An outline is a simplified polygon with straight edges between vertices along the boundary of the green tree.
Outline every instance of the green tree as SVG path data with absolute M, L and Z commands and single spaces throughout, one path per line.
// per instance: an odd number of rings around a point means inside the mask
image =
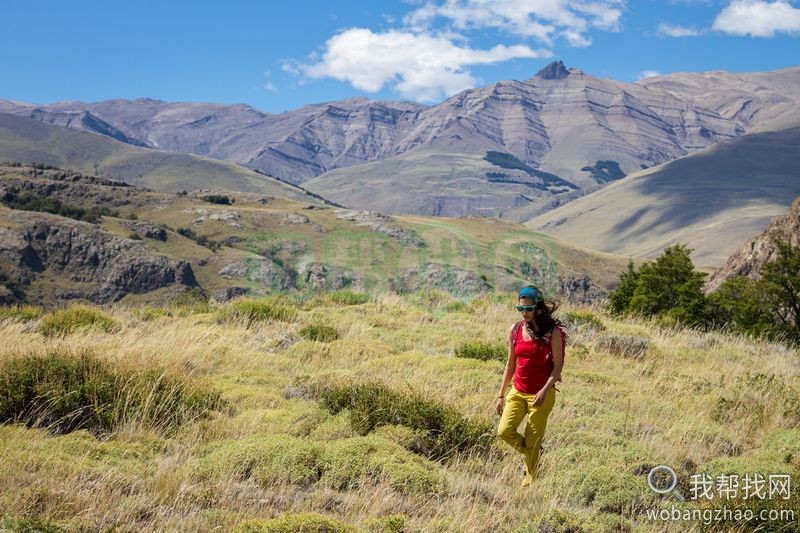
M 713 323 L 718 327 L 727 327 L 732 331 L 758 336 L 770 333 L 774 328 L 774 322 L 766 305 L 759 283 L 742 276 L 735 276 L 725 280 L 716 291 L 709 295 L 709 299 Z
M 628 307 L 629 312 L 650 316 L 659 315 L 678 322 L 693 325 L 699 325 L 705 323 L 708 317 L 708 306 L 706 298 L 702 291 L 705 273 L 695 271 L 690 255 L 692 250 L 683 244 L 678 244 L 665 249 L 664 253 L 654 261 L 643 265 L 639 270 L 634 291 Z
M 776 322 L 776 332 L 782 334 L 789 340 L 795 343 L 800 343 L 800 248 L 779 240 L 775 243 L 778 249 L 778 257 L 773 261 L 767 263 L 763 266 L 758 286 L 763 295 L 766 305 Z
M 632 299 L 638 278 L 638 273 L 635 268 L 632 258 L 628 263 L 627 270 L 622 273 L 619 278 L 619 282 L 616 288 L 609 296 L 609 310 L 614 314 L 620 315 L 626 313 L 628 310 L 631 299 Z

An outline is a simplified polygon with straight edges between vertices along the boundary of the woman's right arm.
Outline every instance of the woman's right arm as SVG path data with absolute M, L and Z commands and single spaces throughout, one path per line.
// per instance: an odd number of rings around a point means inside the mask
M 507 337 L 508 354 L 504 372 L 503 379 L 496 404 L 496 409 L 498 413 L 502 412 L 502 406 L 507 390 L 508 385 L 512 378 L 516 369 L 516 357 L 514 350 L 512 334 L 514 326 L 513 324 L 509 329 Z

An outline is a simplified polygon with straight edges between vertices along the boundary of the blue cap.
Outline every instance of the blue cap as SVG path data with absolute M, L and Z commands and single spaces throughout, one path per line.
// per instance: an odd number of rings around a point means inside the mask
M 538 288 L 534 287 L 524 287 L 519 290 L 518 295 L 519 298 L 530 298 L 534 300 L 534 301 L 538 301 L 543 300 L 541 293 Z

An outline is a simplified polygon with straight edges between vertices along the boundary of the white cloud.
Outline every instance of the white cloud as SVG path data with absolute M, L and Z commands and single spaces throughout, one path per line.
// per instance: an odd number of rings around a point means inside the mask
M 771 2 L 760 0 L 734 0 L 717 15 L 712 28 L 730 34 L 743 36 L 748 35 L 755 37 L 773 37 L 776 32 L 796 33 L 800 32 L 800 11 L 785 0 L 779 0 Z
M 659 23 L 657 31 L 657 35 L 672 37 L 689 37 L 702 35 L 703 31 L 696 28 L 677 25 L 672 25 L 664 23 Z
M 270 92 L 277 93 L 278 93 L 278 89 L 277 88 L 272 82 L 269 81 L 264 84 L 263 83 L 263 88 Z
M 428 28 L 438 18 L 447 19 L 457 30 L 494 28 L 517 36 L 536 39 L 550 45 L 556 37 L 563 37 L 573 46 L 588 46 L 592 41 L 584 34 L 592 28 L 613 31 L 618 30 L 621 15 L 625 5 L 624 0 L 445 0 L 441 4 L 435 1 L 429 1 L 406 16 L 403 21 L 411 28 L 419 30 Z
M 351 28 L 334 36 L 327 41 L 320 61 L 312 64 L 293 65 L 284 63 L 283 69 L 288 72 L 300 72 L 311 79 L 329 77 L 352 84 L 355 88 L 369 92 L 377 92 L 389 83 L 404 97 L 419 101 L 434 101 L 443 95 L 449 96 L 475 86 L 479 80 L 474 78 L 467 67 L 473 65 L 497 63 L 515 58 L 531 58 L 548 57 L 552 54 L 547 50 L 536 50 L 524 45 L 498 45 L 488 50 L 474 49 L 465 44 L 459 44 L 450 36 L 436 35 L 397 30 L 377 33 L 365 28 Z
M 657 71 L 653 70 L 644 70 L 639 73 L 637 77 L 637 81 L 639 81 L 643 79 L 655 76 L 659 76 L 661 74 Z

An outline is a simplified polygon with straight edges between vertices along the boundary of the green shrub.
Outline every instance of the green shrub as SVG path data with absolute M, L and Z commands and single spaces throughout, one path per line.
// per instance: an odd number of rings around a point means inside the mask
M 29 191 L 25 191 L 20 194 L 13 192 L 7 192 L 0 200 L 4 204 L 13 209 L 30 211 L 45 212 L 82 221 L 93 223 L 97 223 L 102 215 L 107 215 L 118 216 L 118 213 L 107 208 L 108 207 L 86 209 L 75 205 L 65 203 L 57 199 L 48 197 L 41 197 Z
M 0 422 L 25 421 L 29 426 L 46 427 L 55 433 L 64 433 L 79 429 L 87 429 L 96 434 L 109 433 L 124 422 L 135 421 L 152 428 L 170 429 L 189 419 L 197 417 L 222 405 L 219 394 L 180 375 L 168 374 L 157 368 L 132 370 L 101 360 L 89 351 L 74 355 L 51 351 L 44 354 L 17 355 L 0 360 Z
M 226 195 L 213 194 L 211 195 L 207 195 L 202 197 L 203 200 L 210 203 L 224 205 L 230 205 L 235 201 Z
M 349 289 L 342 289 L 328 292 L 324 295 L 327 300 L 336 305 L 359 305 L 368 302 L 370 299 L 369 295 Z
M 24 304 L 22 305 L 18 305 L 6 307 L 0 307 L 0 320 L 7 319 L 9 320 L 22 321 L 36 320 L 42 316 L 44 312 L 42 308 Z
M 212 251 L 217 251 L 221 245 L 217 242 L 213 240 L 206 236 L 200 236 L 195 233 L 191 228 L 181 227 L 177 229 L 177 233 L 189 239 L 194 241 L 200 245 L 208 248 Z
M 218 319 L 222 322 L 244 323 L 248 327 L 256 323 L 272 320 L 289 322 L 293 320 L 296 314 L 296 310 L 284 304 L 282 300 L 276 298 L 266 297 L 264 298 L 239 298 L 229 303 L 218 312 Z
M 465 343 L 455 349 L 454 354 L 456 357 L 477 359 L 485 361 L 493 360 L 502 361 L 506 361 L 508 354 L 508 348 L 506 344 L 502 342 L 495 342 L 493 343 L 481 340 L 473 340 Z
M 586 326 L 599 331 L 605 330 L 606 328 L 602 320 L 593 313 L 589 311 L 572 311 L 564 314 L 565 325 L 569 327 L 578 326 Z
M 607 352 L 611 354 L 638 359 L 643 357 L 648 351 L 650 342 L 648 338 L 639 336 L 628 336 L 613 334 L 603 334 L 596 338 L 594 349 Z
M 66 335 L 81 329 L 90 328 L 95 328 L 105 332 L 112 332 L 119 328 L 121 324 L 116 320 L 96 308 L 82 305 L 73 305 L 66 309 L 54 311 L 43 318 L 39 326 L 39 332 L 46 336 L 51 336 Z
M 455 409 L 412 392 L 398 392 L 381 383 L 353 383 L 324 380 L 314 383 L 299 383 L 298 386 L 317 399 L 334 414 L 345 409 L 349 410 L 350 424 L 355 432 L 365 435 L 382 425 L 402 425 L 424 432 L 421 447 L 411 450 L 433 459 L 445 460 L 456 452 L 475 451 L 479 453 L 486 453 L 494 439 L 494 425 L 487 422 L 466 419 Z
M 337 330 L 330 326 L 319 324 L 313 324 L 304 327 L 299 332 L 300 336 L 309 340 L 321 342 L 330 342 L 339 338 L 339 334 Z
M 301 513 L 297 514 L 285 514 L 280 517 L 268 520 L 254 519 L 242 522 L 236 529 L 237 533 L 358 533 L 360 530 L 324 515 L 313 513 Z

